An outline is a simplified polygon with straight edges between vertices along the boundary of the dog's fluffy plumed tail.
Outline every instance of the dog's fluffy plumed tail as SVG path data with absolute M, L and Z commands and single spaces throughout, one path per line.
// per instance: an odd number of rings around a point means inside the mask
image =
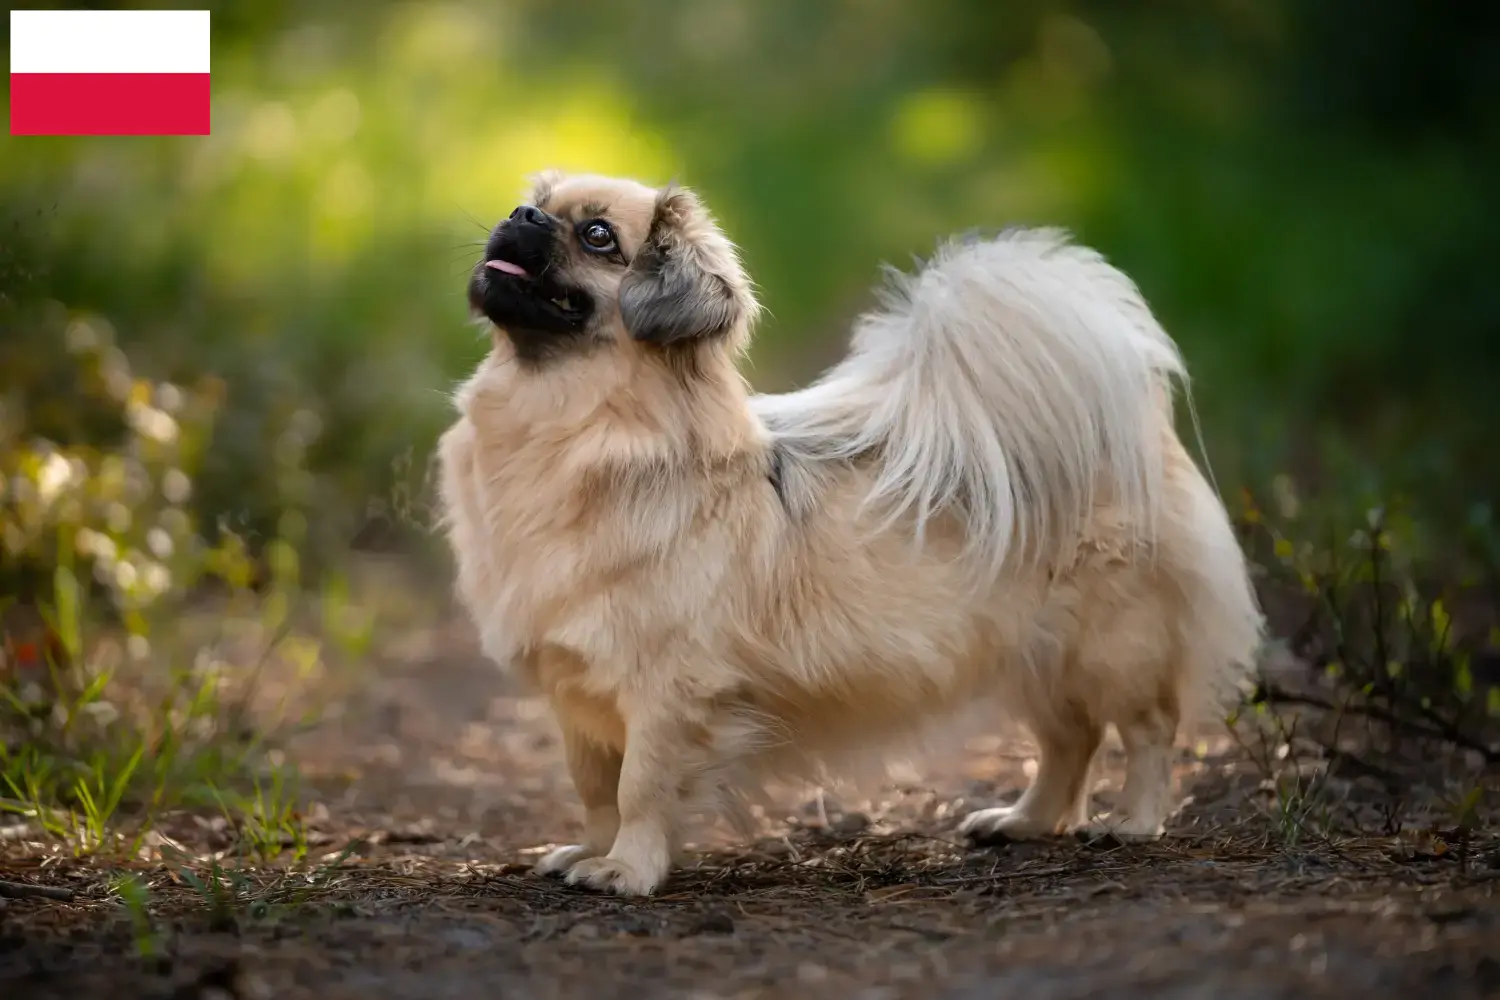
M 1092 506 L 1104 500 L 1123 510 L 1133 531 L 1152 532 L 1160 512 L 1164 428 L 1169 427 L 1173 379 L 1186 375 L 1180 355 L 1128 277 L 1057 230 L 1012 230 L 993 239 L 950 243 L 916 276 L 893 274 L 882 308 L 859 320 L 850 355 L 816 384 L 794 393 L 757 397 L 754 405 L 782 449 L 813 464 L 873 457 L 877 472 L 870 498 L 890 520 L 913 516 L 919 532 L 937 512 L 957 512 L 965 521 L 974 568 L 991 579 L 1014 561 L 1070 559 Z

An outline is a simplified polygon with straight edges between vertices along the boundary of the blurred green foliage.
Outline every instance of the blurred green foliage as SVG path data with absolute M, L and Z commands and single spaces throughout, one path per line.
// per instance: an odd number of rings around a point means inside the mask
M 309 717 L 299 689 L 268 710 L 263 685 L 270 671 L 289 671 L 300 685 L 326 668 L 326 650 L 354 660 L 366 654 L 374 632 L 372 615 L 350 600 L 346 578 L 329 573 L 318 593 L 303 590 L 300 553 L 308 521 L 294 505 L 284 508 L 259 560 L 233 529 L 206 530 L 194 508 L 195 480 L 224 398 L 224 382 L 209 375 L 188 386 L 140 377 L 102 319 L 74 315 L 55 304 L 27 318 L 26 329 L 51 331 L 49 342 L 0 341 L 0 363 L 13 384 L 0 403 L 0 816 L 16 816 L 80 853 L 123 851 L 134 856 L 157 820 L 181 808 L 215 808 L 237 832 L 236 849 L 264 857 L 290 846 L 298 859 L 307 848 L 295 810 L 295 775 L 274 757 L 275 742 Z M 282 441 L 275 457 L 278 479 L 305 477 L 300 450 Z M 129 836 L 117 823 L 128 814 Z
M 134 634 L 144 633 L 140 612 L 169 594 L 179 596 L 192 590 L 206 573 L 216 573 L 242 585 L 249 583 L 249 562 L 236 566 L 230 550 L 205 546 L 190 508 L 193 486 L 191 476 L 208 442 L 220 384 L 209 379 L 193 391 L 136 377 L 124 353 L 110 341 L 108 329 L 76 318 L 55 332 L 72 366 L 73 384 L 58 381 L 37 352 L 15 357 L 9 346 L 0 352 L 10 373 L 29 374 L 31 384 L 44 383 L 46 390 L 0 409 L 0 590 L 9 599 L 51 598 L 58 587 L 74 592 L 78 584 L 63 582 L 80 567 L 105 592 Z M 71 436 L 73 442 L 59 446 L 52 441 Z
M 360 4 L 250 0 L 214 5 L 214 134 L 201 138 L 7 138 L 0 160 L 0 322 L 4 322 L 0 394 L 52 440 L 89 439 L 97 430 L 37 363 L 77 321 L 109 329 L 141 370 L 184 386 L 216 373 L 228 389 L 198 471 L 196 503 L 203 518 L 269 539 L 285 509 L 307 511 L 315 541 L 344 545 L 370 520 L 388 518 L 403 461 L 418 470 L 447 414 L 446 392 L 484 350 L 461 293 L 484 228 L 513 207 L 526 173 L 554 165 L 697 185 L 742 247 L 770 308 L 751 374 L 766 389 L 801 381 L 835 356 L 884 259 L 903 264 L 950 232 L 1022 222 L 1067 224 L 1132 274 L 1187 351 L 1220 485 L 1261 482 L 1288 468 L 1318 492 L 1410 490 L 1439 507 L 1494 495 L 1500 483 L 1489 414 L 1500 347 L 1499 219 L 1500 213 L 1500 13 L 1486 5 L 1388 0 L 1166 0 L 1153 4 L 993 0 L 646 0 L 625 5 L 531 0 Z

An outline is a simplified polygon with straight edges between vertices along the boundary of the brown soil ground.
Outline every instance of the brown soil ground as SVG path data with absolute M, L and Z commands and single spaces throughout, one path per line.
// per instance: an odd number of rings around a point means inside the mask
M 789 793 L 756 844 L 735 846 L 709 836 L 695 862 L 649 902 L 597 896 L 528 874 L 527 862 L 541 847 L 577 834 L 577 815 L 550 724 L 536 703 L 518 696 L 459 639 L 468 631 L 459 626 L 413 633 L 291 748 L 318 794 L 307 819 L 315 844 L 305 867 L 245 867 L 235 904 L 215 915 L 169 865 L 140 861 L 156 932 L 147 943 L 109 885 L 120 869 L 30 847 L 19 834 L 0 846 L 0 878 L 72 890 L 72 899 L 0 898 L 0 996 L 8 998 L 295 998 L 644 997 L 1065 998 L 1483 997 L 1500 995 L 1500 842 L 1490 832 L 1436 834 L 1457 778 L 1429 759 L 1423 781 L 1393 787 L 1389 761 L 1325 773 L 1300 820 L 1281 820 L 1254 755 L 1222 738 L 1181 761 L 1186 804 L 1161 843 L 1143 846 L 1057 841 L 978 848 L 952 842 L 955 822 L 969 808 L 1015 797 L 1031 765 L 1024 745 L 982 740 L 861 802 Z M 170 837 L 189 853 L 222 847 L 224 829 L 186 816 Z M 1099 787 L 1101 806 L 1120 775 L 1113 755 Z

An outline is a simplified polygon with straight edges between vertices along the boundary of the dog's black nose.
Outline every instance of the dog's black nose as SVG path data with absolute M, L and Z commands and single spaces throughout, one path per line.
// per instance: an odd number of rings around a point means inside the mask
M 560 221 L 540 208 L 530 205 L 521 205 L 514 210 L 509 217 L 494 228 L 486 247 L 486 261 L 499 260 L 518 264 L 535 275 L 545 270 L 559 235 Z
M 512 221 L 522 222 L 541 227 L 547 226 L 549 222 L 548 214 L 535 206 L 529 205 L 521 205 L 514 210 L 510 217 Z

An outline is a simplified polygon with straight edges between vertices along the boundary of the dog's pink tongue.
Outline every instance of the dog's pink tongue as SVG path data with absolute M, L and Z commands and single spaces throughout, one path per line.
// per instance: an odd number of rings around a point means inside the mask
M 485 262 L 485 266 L 505 273 L 525 278 L 529 276 L 528 272 L 521 266 L 508 261 L 500 260 L 490 260 Z

